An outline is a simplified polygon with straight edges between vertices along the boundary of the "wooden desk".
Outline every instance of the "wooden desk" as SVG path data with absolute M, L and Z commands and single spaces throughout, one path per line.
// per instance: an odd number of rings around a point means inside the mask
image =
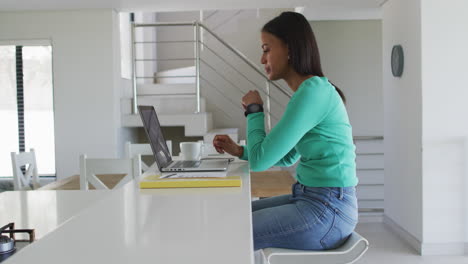
M 277 196 L 291 193 L 291 185 L 296 181 L 288 171 L 265 171 L 263 172 L 251 172 L 251 196 L 257 198 L 261 198 Z M 39 190 L 80 190 L 79 175 L 73 175 L 73 176 L 51 183 L 40 188 Z M 123 175 L 98 175 L 98 178 L 111 189 L 125 176 Z M 90 191 L 95 188 L 90 184 Z
M 287 194 L 291 194 L 291 187 L 296 181 L 291 174 L 287 171 L 265 171 L 263 172 L 251 172 L 252 197 L 262 198 L 275 196 Z
M 39 240 L 21 250 L 6 261 L 18 264 L 36 262 L 52 264 L 65 263 L 144 263 L 183 264 L 187 263 L 214 264 L 253 264 L 253 248 L 249 169 L 247 162 L 230 164 L 228 175 L 241 175 L 243 187 L 172 189 L 150 189 L 140 190 L 137 181 L 131 181 L 121 188 L 109 191 L 105 191 L 108 195 Z M 76 191 L 86 195 L 98 191 Z M 57 191 L 38 191 L 54 195 Z M 142 177 L 155 172 L 153 168 Z

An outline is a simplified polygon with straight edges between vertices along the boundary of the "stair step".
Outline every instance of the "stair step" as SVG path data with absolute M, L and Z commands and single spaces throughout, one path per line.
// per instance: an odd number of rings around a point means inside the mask
M 189 76 L 194 76 L 196 72 L 195 67 L 196 66 L 190 66 L 188 67 L 180 68 L 169 70 L 158 72 L 154 74 L 155 79 L 156 83 L 163 84 L 185 84 L 189 83 L 191 84 L 195 83 L 195 77 L 186 77 Z
M 196 94 L 196 85 L 193 83 L 178 83 L 160 84 L 137 84 L 137 95 L 164 95 L 185 94 Z
M 185 126 L 185 136 L 203 136 L 212 129 L 212 114 L 208 112 L 203 112 L 196 114 L 158 114 L 158 119 L 162 127 L 166 127 Z M 139 115 L 131 114 L 122 114 L 122 127 L 143 127 L 141 119 Z
M 162 95 L 160 96 L 138 96 L 138 105 L 152 105 L 155 109 L 158 114 L 191 114 L 196 112 L 196 101 L 195 96 L 189 95 L 172 95 L 170 96 Z M 121 114 L 132 114 L 132 99 L 121 99 Z M 201 112 L 206 112 L 206 100 L 202 97 L 200 100 L 200 104 Z
M 155 109 L 158 114 L 191 114 L 197 111 L 196 97 L 192 95 L 182 95 L 177 96 L 144 96 L 138 97 L 138 105 L 154 105 Z M 200 97 L 200 102 L 201 112 L 205 112 L 205 99 Z

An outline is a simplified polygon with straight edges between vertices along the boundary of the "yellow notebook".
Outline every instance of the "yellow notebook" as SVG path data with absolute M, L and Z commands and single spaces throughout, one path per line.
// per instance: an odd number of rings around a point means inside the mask
M 161 175 L 149 175 L 140 181 L 140 189 L 157 188 L 186 188 L 209 187 L 240 187 L 242 182 L 240 176 L 230 176 L 219 178 L 210 178 L 206 177 L 202 178 L 197 178 L 193 177 L 189 178 L 166 178 L 160 179 Z

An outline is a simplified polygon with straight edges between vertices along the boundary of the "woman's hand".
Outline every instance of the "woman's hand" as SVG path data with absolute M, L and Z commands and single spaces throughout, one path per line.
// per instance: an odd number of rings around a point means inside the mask
M 247 106 L 254 103 L 257 104 L 259 104 L 263 106 L 263 102 L 261 97 L 258 91 L 256 90 L 251 90 L 243 96 L 242 100 L 242 104 L 244 108 L 245 111 L 247 107 Z
M 222 154 L 226 152 L 234 156 L 241 157 L 243 154 L 243 147 L 242 147 L 238 145 L 227 135 L 216 135 L 213 140 L 213 145 L 218 153 Z

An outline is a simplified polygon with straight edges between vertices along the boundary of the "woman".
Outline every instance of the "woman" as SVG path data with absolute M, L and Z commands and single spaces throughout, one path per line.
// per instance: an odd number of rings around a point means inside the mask
M 252 202 L 254 243 L 255 250 L 271 247 L 311 250 L 324 250 L 338 247 L 347 239 L 354 229 L 358 219 L 355 187 L 357 183 L 355 163 L 355 148 L 352 137 L 352 131 L 344 104 L 345 98 L 341 91 L 324 77 L 321 67 L 318 49 L 313 32 L 307 20 L 300 14 L 286 11 L 266 24 L 262 29 L 261 36 L 263 53 L 261 61 L 270 80 L 284 79 L 294 93 L 287 106 L 284 115 L 267 136 L 264 125 L 263 101 L 257 91 L 250 91 L 241 100 L 246 111 L 247 123 L 247 146 L 239 146 L 226 135 L 217 135 L 214 139 L 213 144 L 219 153 L 228 153 L 249 161 L 252 171 L 262 171 L 274 166 L 291 166 L 299 160 L 297 168 L 297 182 L 292 187 L 292 194 L 259 200 Z

